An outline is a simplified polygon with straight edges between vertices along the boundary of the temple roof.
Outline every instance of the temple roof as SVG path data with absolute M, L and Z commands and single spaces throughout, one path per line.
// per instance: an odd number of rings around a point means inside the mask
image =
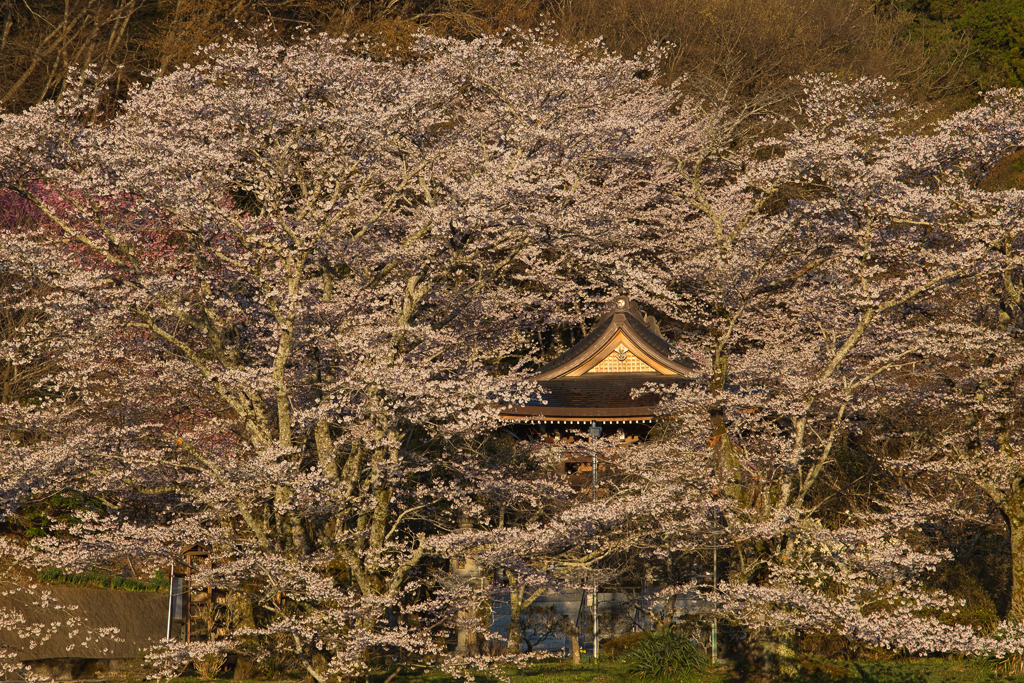
M 543 393 L 543 399 L 504 408 L 501 414 L 507 420 L 537 422 L 634 422 L 654 420 L 661 396 L 656 390 L 631 395 L 648 384 L 673 385 L 684 383 L 696 374 L 696 365 L 692 360 L 678 357 L 673 347 L 662 335 L 654 319 L 643 312 L 636 303 L 620 296 L 585 337 L 564 353 L 542 367 L 535 377 Z

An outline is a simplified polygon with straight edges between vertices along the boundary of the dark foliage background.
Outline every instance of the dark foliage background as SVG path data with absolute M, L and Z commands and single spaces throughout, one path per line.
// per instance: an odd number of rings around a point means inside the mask
M 973 98 L 977 90 L 1024 83 L 1024 6 L 1016 0 L 853 0 L 845 4 L 826 0 L 609 0 L 251 0 L 0 0 L 0 107 L 17 111 L 57 94 L 69 68 L 90 65 L 106 70 L 118 70 L 117 87 L 122 93 L 128 83 L 193 60 L 196 49 L 224 37 L 259 28 L 287 39 L 304 31 L 368 35 L 371 44 L 403 52 L 418 29 L 467 38 L 512 26 L 529 27 L 549 22 L 567 40 L 584 40 L 602 36 L 612 50 L 633 53 L 655 43 L 668 46 L 664 67 L 669 78 L 688 73 L 693 88 L 749 106 L 761 107 L 786 99 L 789 76 L 810 71 L 827 71 L 846 76 L 884 75 L 901 82 L 924 99 L 948 101 L 953 107 Z

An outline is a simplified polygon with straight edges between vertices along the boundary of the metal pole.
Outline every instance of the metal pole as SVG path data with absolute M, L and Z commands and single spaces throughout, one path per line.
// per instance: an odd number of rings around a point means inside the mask
M 166 637 L 169 641 L 171 637 L 172 617 L 173 611 L 174 571 L 174 563 L 172 559 L 169 574 L 169 596 L 168 611 L 167 632 Z
M 592 611 L 593 631 L 593 658 L 596 662 L 599 656 L 598 615 L 598 590 L 596 580 L 593 587 Z M 598 488 L 598 457 L 596 447 L 592 452 L 592 501 L 596 503 Z M 590 439 L 592 444 L 600 433 L 599 428 L 596 421 L 592 421 L 590 432 Z
M 185 618 L 186 638 L 186 643 L 191 643 L 191 585 L 192 563 L 192 559 L 187 553 L 185 557 L 186 563 L 186 571 L 185 578 L 183 582 L 183 594 L 182 598 L 183 610 L 183 617 Z
M 717 546 L 713 550 L 713 585 L 714 607 L 711 637 L 711 661 L 714 665 L 717 661 Z

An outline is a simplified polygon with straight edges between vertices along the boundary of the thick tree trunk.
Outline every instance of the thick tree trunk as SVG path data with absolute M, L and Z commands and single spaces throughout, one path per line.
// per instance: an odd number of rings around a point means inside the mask
M 571 623 L 567 631 L 569 637 L 571 650 L 572 664 L 577 665 L 581 664 L 581 651 L 579 637 L 577 630 L 574 623 Z
M 318 464 L 322 471 L 329 481 L 336 482 L 339 480 L 339 476 L 337 464 L 335 457 L 333 440 L 330 433 L 330 427 L 326 419 L 322 417 L 317 422 L 314 431 L 314 435 Z
M 755 642 L 759 641 L 761 653 L 761 670 L 773 680 L 790 680 L 798 673 L 796 652 L 793 646 L 793 634 L 787 631 L 777 630 L 771 630 L 755 636 Z
M 747 502 L 747 497 L 742 483 L 741 466 L 733 443 L 728 433 L 724 415 L 720 408 L 714 408 L 711 413 L 712 439 L 711 443 L 714 461 L 715 474 L 723 489 L 724 494 L 734 499 L 744 507 Z
M 457 616 L 459 626 L 457 630 L 457 652 L 475 655 L 481 654 L 485 643 L 482 635 L 486 631 L 483 621 L 484 616 L 490 614 L 490 603 L 485 605 L 479 604 L 468 609 L 460 610 Z M 452 558 L 452 573 L 460 580 L 478 587 L 482 588 L 485 579 L 483 570 L 475 560 L 469 557 L 460 559 Z M 464 514 L 460 516 L 458 524 L 460 529 L 472 529 L 473 525 L 471 518 Z
M 1011 596 L 1007 619 L 1019 622 L 1024 622 L 1024 509 L 1016 509 L 1012 511 L 1004 511 L 1009 531 L 1011 550 Z
M 483 617 L 490 612 L 490 605 L 484 605 L 478 604 L 469 609 L 459 610 L 457 617 L 458 622 L 456 651 L 472 655 L 482 654 L 484 643 L 483 634 L 486 630 L 483 621 Z M 474 560 L 469 558 L 452 560 L 452 573 L 460 580 L 480 586 L 483 581 L 482 570 Z
M 510 616 L 509 635 L 507 643 L 507 651 L 516 654 L 522 652 L 522 628 L 520 619 L 523 611 L 531 607 L 546 591 L 543 587 L 534 589 L 530 595 L 526 596 L 526 586 L 521 583 L 514 572 L 506 570 L 506 576 L 509 582 L 510 608 Z
M 746 496 L 741 480 L 741 469 L 734 445 L 728 433 L 724 412 L 720 405 L 712 405 L 709 416 L 712 430 L 711 448 L 713 452 L 715 475 L 723 488 L 723 493 L 736 500 L 742 505 L 746 505 Z M 709 388 L 713 397 L 718 398 L 724 390 L 728 369 L 728 358 L 720 344 L 715 352 L 712 377 Z
M 522 632 L 520 620 L 522 612 L 524 587 L 521 585 L 510 585 L 510 613 L 509 632 L 507 644 L 508 653 L 519 654 L 521 650 L 522 638 Z

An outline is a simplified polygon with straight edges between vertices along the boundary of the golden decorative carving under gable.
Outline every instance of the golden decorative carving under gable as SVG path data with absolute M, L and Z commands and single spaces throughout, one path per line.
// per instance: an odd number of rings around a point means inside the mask
M 595 366 L 587 371 L 587 374 L 592 373 L 656 373 L 657 371 L 632 353 L 625 345 L 620 343 L 608 356 Z

